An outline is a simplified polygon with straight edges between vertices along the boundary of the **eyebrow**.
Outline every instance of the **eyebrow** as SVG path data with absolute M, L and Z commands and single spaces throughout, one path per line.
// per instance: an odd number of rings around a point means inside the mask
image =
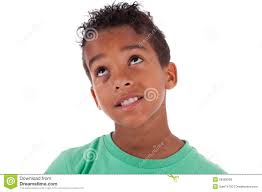
M 120 51 L 130 50 L 134 49 L 138 49 L 147 50 L 142 44 L 135 44 L 131 45 L 128 45 L 121 48 L 120 47 Z
M 135 49 L 147 50 L 142 44 L 131 44 L 133 45 L 128 45 L 120 48 L 121 53 L 123 51 Z M 96 55 L 89 60 L 89 68 L 91 69 L 92 66 L 94 62 L 106 56 L 104 53 L 100 53 Z

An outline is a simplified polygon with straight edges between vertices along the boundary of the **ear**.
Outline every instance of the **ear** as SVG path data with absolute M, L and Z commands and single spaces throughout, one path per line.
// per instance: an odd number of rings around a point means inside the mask
M 165 88 L 167 89 L 171 89 L 176 86 L 177 82 L 177 71 L 175 63 L 170 62 L 165 68 L 165 73 L 166 77 Z
M 92 86 L 91 86 L 90 90 L 94 100 L 99 110 L 101 110 L 101 108 L 98 103 L 95 93 Z

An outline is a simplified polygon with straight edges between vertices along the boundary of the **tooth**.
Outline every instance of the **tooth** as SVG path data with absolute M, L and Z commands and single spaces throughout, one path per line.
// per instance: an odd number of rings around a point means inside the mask
M 134 98 L 130 98 L 121 102 L 122 107 L 124 105 L 125 106 L 130 104 L 138 100 L 138 97 L 132 97 Z
M 129 103 L 130 103 L 134 102 L 133 98 L 130 98 L 128 99 Z
M 122 103 L 123 105 L 127 105 L 128 101 L 126 100 L 125 99 Z

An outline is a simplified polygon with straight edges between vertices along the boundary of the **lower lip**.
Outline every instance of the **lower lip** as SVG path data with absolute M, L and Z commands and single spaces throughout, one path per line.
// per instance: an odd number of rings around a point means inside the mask
M 126 106 L 120 106 L 117 108 L 119 108 L 125 111 L 131 110 L 135 108 L 143 99 L 144 98 L 142 98 L 138 100 L 133 103 Z

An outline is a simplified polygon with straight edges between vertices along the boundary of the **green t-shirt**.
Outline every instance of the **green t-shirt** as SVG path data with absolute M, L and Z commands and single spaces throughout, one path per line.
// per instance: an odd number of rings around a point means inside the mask
M 217 165 L 208 160 L 193 147 L 189 145 L 188 141 L 184 140 L 185 144 L 181 149 L 169 157 L 162 159 L 139 158 L 129 154 L 120 149 L 113 141 L 110 133 L 97 138 L 90 143 L 80 147 L 75 148 L 71 148 L 60 153 L 60 154 L 46 170 L 45 174 L 226 174 L 226 172 Z

